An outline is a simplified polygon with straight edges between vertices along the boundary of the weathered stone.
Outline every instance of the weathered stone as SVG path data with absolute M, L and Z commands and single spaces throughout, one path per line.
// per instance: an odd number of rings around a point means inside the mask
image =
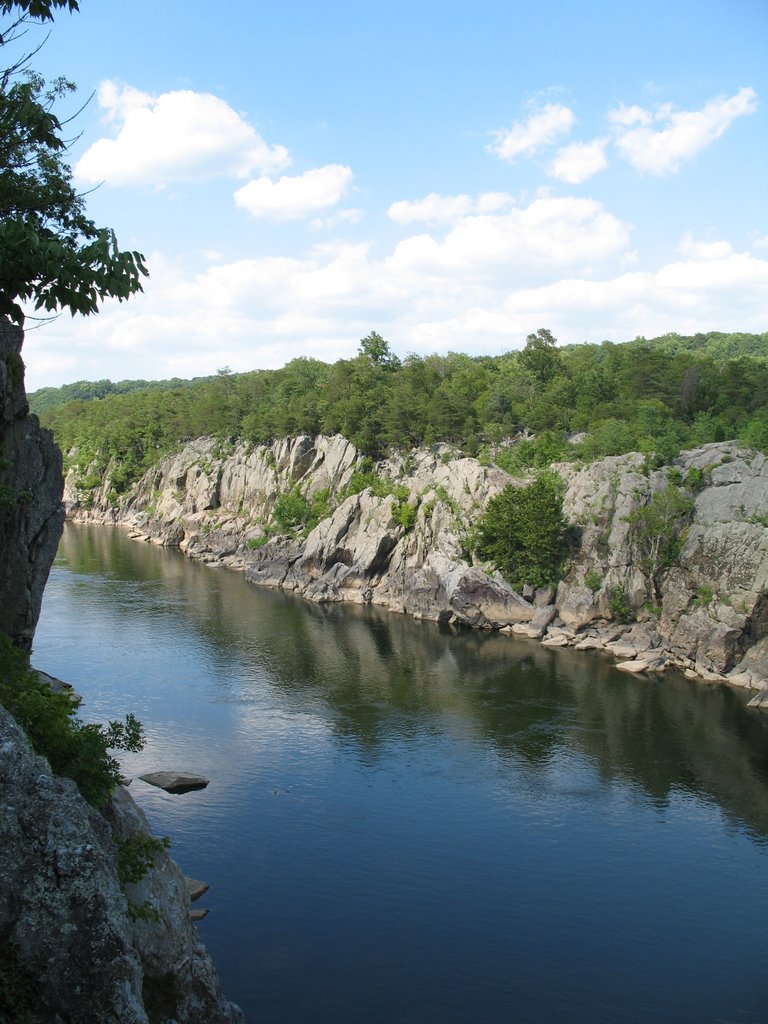
M 150 1019 L 165 1020 L 169 1018 L 187 1024 L 242 1024 L 242 1011 L 223 997 L 214 967 L 190 920 L 190 900 L 186 877 L 164 849 L 155 854 L 152 867 L 140 882 L 126 885 L 126 896 L 137 906 L 156 911 L 156 915 L 134 917 L 131 926 L 133 945 L 140 953 L 143 972 L 143 1001 Z M 115 834 L 123 839 L 151 833 L 146 818 L 125 789 L 118 789 L 111 802 L 109 815 Z
M 204 895 L 209 889 L 209 884 L 205 882 L 187 877 L 186 876 L 185 881 L 191 902 L 194 902 Z
M 636 658 L 638 651 L 634 645 L 623 642 L 613 642 L 605 645 L 605 649 L 617 658 L 626 660 Z
M 541 630 L 542 635 L 554 620 L 557 616 L 558 612 L 557 606 L 553 604 L 540 606 L 530 621 L 531 628 L 537 630 Z
M 768 688 L 763 690 L 750 700 L 748 704 L 749 707 L 759 708 L 764 710 L 768 710 Z
M 24 366 L 20 355 L 24 333 L 19 328 L 0 317 L 0 493 L 4 499 L 0 503 L 0 631 L 12 637 L 19 646 L 29 649 L 39 615 L 44 588 L 61 534 L 64 521 L 62 459 L 49 431 L 41 429 L 37 417 L 29 414 L 24 385 Z
M 223 998 L 211 961 L 188 920 L 189 898 L 180 872 L 163 850 L 135 891 L 160 916 L 157 925 L 132 920 L 118 877 L 117 852 L 108 820 L 85 802 L 73 782 L 53 775 L 47 762 L 33 753 L 25 735 L 11 716 L 0 706 L 0 951 L 4 964 L 11 962 L 20 1018 L 29 1024 L 148 1024 L 148 1020 L 183 1021 L 192 1024 L 240 1024 L 243 1013 Z M 23 647 L 30 647 L 43 593 L 63 525 L 61 455 L 49 435 L 28 412 L 20 354 L 22 331 L 0 319 L 0 577 L 0 629 Z M 120 787 L 112 802 L 112 821 L 120 837 L 149 830 L 126 790 Z M 38 676 L 52 688 L 80 700 L 69 685 L 39 671 Z M 172 525 L 170 531 L 146 530 L 151 540 L 179 529 Z M 101 508 L 102 521 L 117 520 L 116 513 Z M 109 483 L 105 480 L 96 501 L 105 499 Z
M 206 788 L 211 781 L 203 776 L 192 773 L 168 771 L 158 771 L 138 776 L 143 781 L 172 794 L 181 794 Z
M 551 636 L 547 634 L 542 641 L 542 645 L 549 647 L 565 647 L 569 645 L 569 640 L 565 635 L 561 634 Z
M 73 782 L 53 776 L 46 761 L 32 753 L 25 735 L 9 714 L 0 706 L 0 777 L 3 781 L 3 799 L 0 818 L 0 944 L 14 949 L 19 975 L 29 981 L 31 1021 L 38 1022 L 60 1019 L 79 1021 L 96 1020 L 111 1024 L 148 1024 L 141 996 L 143 979 L 141 960 L 133 945 L 126 903 L 117 878 L 115 851 L 108 823 L 82 799 Z
M 561 583 L 558 589 L 556 602 L 559 617 L 566 625 L 578 630 L 595 621 L 600 615 L 592 591 L 582 586 L 573 586 L 566 583 Z
M 616 663 L 616 668 L 625 672 L 636 674 L 648 672 L 655 672 L 662 671 L 666 665 L 666 659 L 659 657 L 651 657 L 653 658 L 630 660 Z
M 586 636 L 577 642 L 574 646 L 576 650 L 601 650 L 605 647 L 603 640 L 598 636 Z

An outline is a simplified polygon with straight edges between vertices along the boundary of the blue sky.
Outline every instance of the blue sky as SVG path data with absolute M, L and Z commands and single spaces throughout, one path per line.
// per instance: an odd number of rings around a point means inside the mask
M 144 294 L 86 320 L 65 315 L 27 335 L 25 354 L 29 389 L 80 379 L 197 376 L 227 365 L 237 371 L 278 366 L 301 354 L 329 361 L 354 354 L 363 335 L 378 329 L 397 354 L 440 352 L 498 353 L 523 346 L 527 333 L 547 326 L 562 343 L 625 339 L 669 331 L 768 330 L 768 5 L 762 0 L 518 5 L 494 2 L 285 3 L 82 0 L 80 15 L 60 15 L 35 64 L 48 78 L 63 73 L 94 99 L 79 117 L 71 159 L 79 186 L 90 190 L 88 210 L 97 223 L 114 227 L 122 247 L 144 251 L 151 272 Z

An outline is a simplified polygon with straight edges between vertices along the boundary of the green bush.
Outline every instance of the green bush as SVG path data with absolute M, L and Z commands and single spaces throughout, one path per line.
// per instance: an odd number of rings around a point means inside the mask
M 276 501 L 273 510 L 272 515 L 277 525 L 284 533 L 304 524 L 309 514 L 309 503 L 304 495 L 299 490 L 295 489 L 287 493 L 280 495 Z
M 268 534 L 261 535 L 263 536 L 249 538 L 246 545 L 249 550 L 256 550 L 267 544 L 270 538 Z
M 625 623 L 629 621 L 632 615 L 632 610 L 627 599 L 625 589 L 623 584 L 619 584 L 611 590 L 609 598 L 609 608 L 612 618 L 621 623 Z
M 565 525 L 562 514 L 564 484 L 557 474 L 544 472 L 527 487 L 508 486 L 488 503 L 487 509 L 477 524 L 477 554 L 492 563 L 514 587 L 519 588 L 526 584 L 541 586 L 555 583 L 560 577 L 563 565 L 565 549 Z
M 330 499 L 330 489 L 326 488 L 316 493 L 310 501 L 297 487 L 292 490 L 279 496 L 274 505 L 272 516 L 279 530 L 285 533 L 301 527 L 305 537 L 322 521 L 333 513 L 333 506 Z
M 153 863 L 156 854 L 170 847 L 170 839 L 166 837 L 160 838 L 138 832 L 124 838 L 116 837 L 118 878 L 122 886 L 129 884 L 136 884 L 142 880 Z
M 110 748 L 137 751 L 143 748 L 143 734 L 141 725 L 133 715 L 127 715 L 124 723 L 110 722 L 106 725 L 82 722 L 76 715 L 76 706 L 68 694 L 54 691 L 40 680 L 37 673 L 30 668 L 26 653 L 16 648 L 7 636 L 0 634 L 0 702 L 26 732 L 35 751 L 48 759 L 53 773 L 73 779 L 86 800 L 94 806 L 103 807 L 121 778 L 120 765 L 109 752 Z
M 702 583 L 698 588 L 696 597 L 694 599 L 693 604 L 697 607 L 707 607 L 712 603 L 714 596 L 714 592 L 711 586 Z
M 410 504 L 406 501 L 399 501 L 395 506 L 393 510 L 393 517 L 396 523 L 403 528 L 405 532 L 409 532 L 415 524 L 419 506 Z
M 632 527 L 632 542 L 637 564 L 648 577 L 655 603 L 659 603 L 661 598 L 661 574 L 675 562 L 684 543 L 686 527 L 695 503 L 670 482 L 665 489 L 653 494 L 647 504 L 638 508 L 627 516 L 626 520 Z
M 171 847 L 169 837 L 158 838 L 148 834 L 138 832 L 126 837 L 116 837 L 118 879 L 124 892 L 126 884 L 135 884 L 141 881 L 153 865 L 155 857 L 158 853 Z M 139 904 L 127 896 L 129 918 L 133 920 L 140 920 L 160 925 L 162 919 L 159 911 L 148 899 Z
M 584 585 L 594 593 L 595 593 L 599 590 L 602 584 L 602 576 L 595 570 L 589 570 L 584 577 Z

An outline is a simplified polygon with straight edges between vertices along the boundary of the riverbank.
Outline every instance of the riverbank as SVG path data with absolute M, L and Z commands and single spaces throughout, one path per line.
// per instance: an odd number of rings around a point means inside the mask
M 563 512 L 575 540 L 567 574 L 557 587 L 515 592 L 498 574 L 467 560 L 472 527 L 490 499 L 509 484 L 524 486 L 495 465 L 459 457 L 446 446 L 395 456 L 375 468 L 381 484 L 348 493 L 363 460 L 344 437 L 288 438 L 268 446 L 223 445 L 211 438 L 198 439 L 156 465 L 115 505 L 107 469 L 98 486 L 85 491 L 71 472 L 64 495 L 72 521 L 121 525 L 135 539 L 178 548 L 190 557 L 244 572 L 251 583 L 297 592 L 315 602 L 369 603 L 417 618 L 533 637 L 545 645 L 607 651 L 628 672 L 662 672 L 673 666 L 693 678 L 756 689 L 755 707 L 768 704 L 768 464 L 762 454 L 727 441 L 682 453 L 672 466 L 652 470 L 639 452 L 605 459 L 585 466 L 565 463 L 554 467 L 566 483 Z M 692 509 L 674 561 L 653 578 L 658 600 L 651 602 L 651 582 L 640 557 L 630 517 L 671 486 L 686 495 Z M 286 495 L 297 495 L 325 512 L 311 529 L 278 529 L 275 514 Z

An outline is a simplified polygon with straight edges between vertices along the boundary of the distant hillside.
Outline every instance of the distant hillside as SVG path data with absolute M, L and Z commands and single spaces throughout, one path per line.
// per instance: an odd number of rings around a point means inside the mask
M 191 380 L 173 378 L 161 381 L 126 380 L 115 383 L 107 379 L 92 382 L 86 381 L 79 381 L 56 388 L 50 387 L 41 389 L 28 395 L 30 410 L 38 415 L 72 401 L 86 401 L 100 399 L 114 395 L 126 395 L 137 391 L 160 390 L 168 390 L 190 386 L 198 380 L 203 380 L 207 378 L 198 378 Z
M 744 356 L 754 358 L 764 362 L 768 361 L 768 332 L 760 334 L 710 332 L 687 336 L 671 333 L 651 339 L 640 337 L 624 344 L 631 346 L 649 346 L 673 355 L 685 352 L 709 357 L 719 362 Z M 209 381 L 213 377 L 199 377 L 191 379 L 173 378 L 159 381 L 125 380 L 115 383 L 107 379 L 94 382 L 79 381 L 56 388 L 48 387 L 29 394 L 30 410 L 40 415 L 47 411 L 72 401 L 85 401 L 104 398 L 113 395 L 124 395 L 139 391 L 156 390 L 165 391 L 194 386 Z M 582 347 L 578 345 L 563 346 L 560 350 L 565 351 Z
M 692 336 L 682 336 L 672 332 L 650 340 L 646 343 L 672 354 L 688 352 L 722 361 L 744 357 L 754 357 L 764 362 L 768 362 L 768 332 L 760 334 L 709 332 L 705 334 L 699 333 Z M 642 343 L 645 339 L 637 338 L 634 343 Z

